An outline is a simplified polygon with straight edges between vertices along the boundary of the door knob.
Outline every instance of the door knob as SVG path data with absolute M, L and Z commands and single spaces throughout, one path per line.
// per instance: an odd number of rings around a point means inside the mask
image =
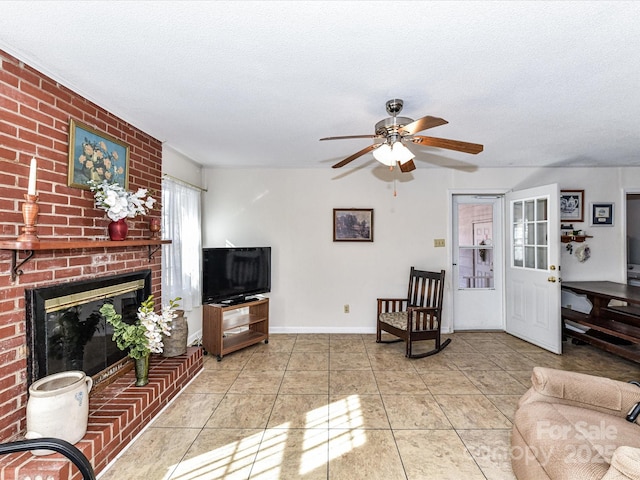
M 556 277 L 551 276 L 549 277 L 548 278 L 548 282 L 555 283 L 556 281 Z

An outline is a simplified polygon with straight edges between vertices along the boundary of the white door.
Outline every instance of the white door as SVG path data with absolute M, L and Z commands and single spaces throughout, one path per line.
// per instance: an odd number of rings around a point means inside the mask
M 452 253 L 453 263 L 453 323 L 454 331 L 467 330 L 504 330 L 503 287 L 503 267 L 502 222 L 503 196 L 465 195 L 453 195 L 453 249 Z
M 511 334 L 557 354 L 562 353 L 562 329 L 560 311 L 560 299 L 561 295 L 560 274 L 559 188 L 557 184 L 553 184 L 506 194 L 509 228 L 506 255 L 505 283 L 506 301 L 506 331 Z

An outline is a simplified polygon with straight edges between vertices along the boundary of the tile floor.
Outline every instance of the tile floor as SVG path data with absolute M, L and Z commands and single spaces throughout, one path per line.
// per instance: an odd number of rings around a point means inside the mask
M 260 344 L 224 357 L 220 363 L 212 356 L 205 357 L 204 370 L 101 476 L 101 480 L 305 479 L 341 480 L 452 479 L 514 479 L 508 458 L 511 423 L 518 398 L 529 388 L 532 367 L 538 365 L 597 374 L 623 380 L 640 379 L 640 366 L 586 345 L 578 347 L 566 341 L 564 355 L 557 356 L 504 333 L 468 333 L 447 335 L 454 340 L 443 352 L 431 357 L 409 360 L 403 356 L 403 344 L 376 344 L 374 335 L 317 334 L 271 335 L 269 344 Z

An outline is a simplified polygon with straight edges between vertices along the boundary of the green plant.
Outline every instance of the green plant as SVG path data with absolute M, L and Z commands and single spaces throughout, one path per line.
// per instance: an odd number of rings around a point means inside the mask
M 155 313 L 153 295 L 151 295 L 138 307 L 137 320 L 134 324 L 128 324 L 122 320 L 122 316 L 116 312 L 112 304 L 106 303 L 100 308 L 100 312 L 109 324 L 114 327 L 113 339 L 121 350 L 128 350 L 128 355 L 134 359 L 140 359 L 151 353 L 163 353 L 162 334 L 170 335 L 172 319 L 177 316 L 175 312 L 179 305 L 180 296 L 170 301 L 168 305 L 163 307 L 160 314 Z

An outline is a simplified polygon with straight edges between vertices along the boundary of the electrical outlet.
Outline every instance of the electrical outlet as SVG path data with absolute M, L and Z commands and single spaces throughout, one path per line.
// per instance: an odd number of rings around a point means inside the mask
M 445 247 L 445 239 L 434 239 L 434 247 Z
M 350 308 L 349 304 L 345 304 L 344 307 L 344 313 L 348 313 L 347 314 L 350 312 Z

